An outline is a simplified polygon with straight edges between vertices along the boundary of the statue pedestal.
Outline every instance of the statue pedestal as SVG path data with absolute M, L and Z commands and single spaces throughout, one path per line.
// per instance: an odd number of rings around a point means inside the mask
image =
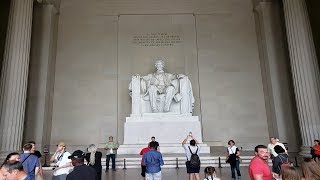
M 144 113 L 140 115 L 132 115 L 126 118 L 126 121 L 124 127 L 124 144 L 120 146 L 118 150 L 118 154 L 138 154 L 142 148 L 146 147 L 150 141 L 151 136 L 155 136 L 160 145 L 160 151 L 163 153 L 184 153 L 184 149 L 182 148 L 181 143 L 191 131 L 195 139 L 197 139 L 200 144 L 201 148 L 201 153 L 210 153 L 210 147 L 202 143 L 201 123 L 200 122 L 198 116 L 193 116 L 189 114 L 163 113 Z

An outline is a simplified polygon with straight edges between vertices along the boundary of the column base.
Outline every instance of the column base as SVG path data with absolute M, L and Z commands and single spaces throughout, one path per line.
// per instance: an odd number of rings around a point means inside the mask
M 311 152 L 310 146 L 301 146 L 300 149 L 301 151 L 299 153 L 300 156 L 305 157 L 310 157 L 311 158 L 310 150 Z

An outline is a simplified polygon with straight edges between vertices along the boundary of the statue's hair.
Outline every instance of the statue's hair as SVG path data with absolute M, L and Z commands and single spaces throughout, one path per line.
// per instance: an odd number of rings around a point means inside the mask
M 162 63 L 164 66 L 165 64 L 165 63 L 163 59 L 161 58 L 157 59 L 155 62 L 155 64 Z
M 88 148 L 88 150 L 90 153 L 90 160 L 89 164 L 92 165 L 96 164 L 95 163 L 95 156 L 97 149 L 97 148 L 94 144 L 90 144 Z

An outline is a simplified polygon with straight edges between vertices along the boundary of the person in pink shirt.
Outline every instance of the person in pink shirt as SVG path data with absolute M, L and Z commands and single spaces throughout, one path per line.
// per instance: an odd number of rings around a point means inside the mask
M 267 147 L 264 145 L 259 145 L 255 147 L 255 156 L 251 161 L 248 170 L 250 177 L 251 180 L 272 180 L 273 177 L 272 176 L 271 171 L 268 165 L 268 161 L 270 154 Z

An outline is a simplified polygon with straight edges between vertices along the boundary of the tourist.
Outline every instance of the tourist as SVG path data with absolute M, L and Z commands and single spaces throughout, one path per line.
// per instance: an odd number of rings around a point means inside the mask
M 227 150 L 228 151 L 228 155 L 227 160 L 228 158 L 228 163 L 230 164 L 231 170 L 232 179 L 236 179 L 235 175 L 235 171 L 237 171 L 238 180 L 239 179 L 241 179 L 241 174 L 239 166 L 240 164 L 240 153 L 239 149 L 235 146 L 235 144 L 234 140 L 229 140 L 228 143 L 229 146 Z
M 221 179 L 216 176 L 215 168 L 211 166 L 209 166 L 204 169 L 205 179 L 203 180 L 219 180 Z
M 146 168 L 146 180 L 161 180 L 161 166 L 165 165 L 164 164 L 163 160 L 162 155 L 159 151 L 156 150 L 157 146 L 155 142 L 150 142 L 150 150 L 144 153 L 143 158 L 143 164 L 145 164 Z
M 20 154 L 18 152 L 14 152 L 9 154 L 8 154 L 3 163 L 2 164 L 6 163 L 8 161 L 20 161 Z
M 273 161 L 272 172 L 276 173 L 276 174 L 280 175 L 281 167 L 282 164 L 285 163 L 289 163 L 288 155 L 286 154 L 284 149 L 281 146 L 277 145 L 274 148 L 275 152 L 278 154 L 274 159 Z
M 312 153 L 312 158 L 317 162 L 319 162 L 320 156 L 320 141 L 318 140 L 314 140 L 314 145 L 315 146 L 311 147 L 312 151 L 311 155 Z
M 102 166 L 101 162 L 102 154 L 100 151 L 97 151 L 97 147 L 93 144 L 90 144 L 88 148 L 88 152 L 90 153 L 86 153 L 85 158 L 88 163 L 89 166 L 95 169 L 96 173 L 97 173 L 96 180 L 101 180 L 102 172 Z
M 299 172 L 298 169 L 294 168 L 296 167 L 289 166 L 287 167 L 285 167 L 281 169 L 281 178 L 279 179 L 284 180 L 301 180 L 301 177 Z
M 156 141 L 154 136 L 151 137 L 151 142 L 155 142 L 157 147 L 156 149 L 159 151 L 160 150 L 159 145 L 160 144 Z
M 96 179 L 97 174 L 94 168 L 86 165 L 84 163 L 85 154 L 84 152 L 80 150 L 76 150 L 67 158 L 70 159 L 71 159 L 72 164 L 74 167 L 73 171 L 69 174 L 67 175 L 66 179 L 69 180 L 92 180 Z
M 150 149 L 150 142 L 147 147 L 143 148 L 140 152 L 141 157 L 142 155 L 141 164 L 141 175 L 145 180 L 146 166 L 144 163 L 143 158 L 144 153 L 149 151 Z
M 199 157 L 200 151 L 200 146 L 196 145 L 199 144 L 197 140 L 193 137 L 191 131 L 184 140 L 183 139 L 182 145 L 185 151 L 186 156 L 187 160 L 186 163 L 187 172 L 189 175 L 189 180 L 194 180 L 192 179 L 200 180 L 200 176 L 199 174 L 200 168 L 200 164 L 199 162 L 199 166 L 191 166 L 191 162 L 190 162 L 192 154 L 197 154 Z M 190 139 L 189 145 L 188 146 L 187 141 Z
M 20 154 L 16 152 L 14 152 L 9 154 L 8 154 L 3 163 L 1 164 L 0 169 L 0 180 L 1 180 L 5 179 L 4 175 L 5 169 L 1 167 L 7 162 L 10 161 L 20 161 Z
M 269 153 L 268 148 L 264 145 L 259 145 L 255 147 L 255 156 L 250 162 L 248 170 L 250 177 L 251 180 L 271 180 L 272 178 L 271 172 L 268 165 Z
M 65 180 L 67 176 L 69 173 L 71 166 L 72 168 L 71 160 L 67 158 L 71 155 L 70 153 L 66 151 L 66 146 L 64 142 L 60 142 L 57 146 L 57 148 L 54 154 L 51 156 L 50 161 L 55 163 L 55 167 L 52 169 L 54 170 L 53 173 L 52 180 Z
M 8 161 L 6 161 L 1 168 L 1 172 L 3 177 L 3 179 L 8 180 L 35 180 L 35 178 L 33 175 L 29 174 L 28 174 L 24 171 L 24 167 L 22 163 L 18 161 L 12 160 Z
M 38 176 L 42 176 L 43 175 L 43 171 L 41 161 L 41 159 L 40 159 L 42 156 L 40 151 L 36 150 L 36 145 L 35 141 L 28 141 L 30 142 L 26 142 L 32 144 L 32 146 L 31 153 L 36 156 L 38 157 L 39 161 L 39 171 Z
M 270 144 L 268 144 L 268 149 L 271 155 L 270 159 L 271 157 L 272 161 L 278 154 L 274 151 L 274 147 L 277 145 L 281 146 L 285 151 L 286 154 L 287 152 L 287 151 L 284 145 L 285 144 L 283 144 L 278 141 L 280 140 L 275 137 L 270 137 Z
M 109 164 L 111 158 L 112 160 L 112 170 L 115 171 L 116 171 L 116 166 L 115 161 L 118 147 L 119 147 L 118 143 L 113 141 L 113 136 L 110 136 L 109 139 L 110 140 L 106 143 L 105 148 L 107 150 L 106 157 L 106 172 L 108 172 L 109 168 Z
M 310 158 L 305 158 L 303 162 L 302 163 L 301 167 L 303 175 L 303 178 L 306 180 L 320 180 L 320 165 Z
M 39 171 L 39 166 L 40 166 L 38 157 L 32 154 L 31 152 L 32 148 L 32 144 L 28 143 L 23 146 L 23 152 L 24 153 L 20 154 L 20 161 L 23 165 L 24 170 L 25 170 L 28 175 L 29 176 L 35 178 Z

